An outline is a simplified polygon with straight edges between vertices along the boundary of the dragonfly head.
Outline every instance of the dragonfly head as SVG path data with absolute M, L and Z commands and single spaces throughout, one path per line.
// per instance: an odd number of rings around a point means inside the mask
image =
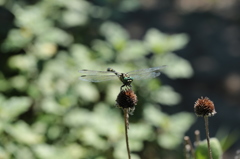
M 130 86 L 130 85 L 133 80 L 134 79 L 127 74 L 122 73 L 119 78 L 120 78 L 121 82 L 122 81 L 124 85 L 129 86 Z
M 124 77 L 124 81 L 129 82 L 131 83 L 133 80 L 133 78 L 129 77 Z

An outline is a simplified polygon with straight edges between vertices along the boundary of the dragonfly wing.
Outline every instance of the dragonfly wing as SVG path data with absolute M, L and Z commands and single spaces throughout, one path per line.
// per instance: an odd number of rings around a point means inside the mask
M 83 75 L 78 78 L 81 80 L 91 82 L 99 82 L 112 80 L 117 78 L 117 76 L 115 75 Z
M 92 70 L 82 69 L 84 70 L 79 70 L 80 73 L 88 75 L 104 75 L 109 74 L 107 75 L 112 74 L 114 73 L 107 71 L 98 71 Z
M 133 78 L 135 80 L 139 80 L 143 79 L 154 78 L 158 76 L 160 76 L 161 73 L 160 72 L 156 72 L 152 71 L 153 72 L 148 72 L 138 73 L 134 74 L 134 73 L 129 74 L 129 76 Z
M 139 74 L 137 73 L 141 74 L 147 72 L 154 72 L 155 70 L 155 72 L 159 71 L 167 66 L 165 65 L 157 67 L 156 67 L 144 69 L 142 69 L 136 70 L 126 73 L 130 75 L 131 74 Z

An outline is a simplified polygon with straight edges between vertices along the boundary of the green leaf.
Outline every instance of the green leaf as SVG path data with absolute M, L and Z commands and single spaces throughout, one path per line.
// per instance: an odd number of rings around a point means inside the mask
M 177 147 L 178 145 L 182 143 L 182 139 L 184 135 L 184 134 L 190 127 L 194 122 L 194 115 L 184 112 L 180 112 L 182 113 L 177 113 L 173 115 L 170 116 L 168 121 L 162 125 L 161 130 L 162 128 L 162 133 L 160 133 L 157 140 L 159 145 L 167 149 L 173 149 Z
M 11 57 L 8 62 L 8 64 L 10 67 L 10 68 L 14 69 L 18 69 L 22 71 L 29 71 L 27 72 L 35 71 L 36 69 L 36 63 L 37 59 L 34 56 L 30 55 L 14 55 L 16 56 L 11 56 Z
M 76 147 L 76 145 L 69 146 L 69 145 L 65 147 L 56 146 L 44 144 L 40 144 L 33 147 L 33 150 L 39 159 L 75 159 L 82 158 L 84 157 L 80 154 L 84 154 L 84 152 L 82 148 L 80 146 Z M 69 149 L 69 148 L 73 148 L 75 149 L 74 151 Z M 76 153 L 76 148 L 78 148 L 78 153 Z
M 50 113 L 57 115 L 63 115 L 61 114 L 65 113 L 66 107 L 61 106 L 55 99 L 48 97 L 49 98 L 45 98 L 42 100 L 41 107 L 45 112 Z
M 63 12 L 63 22 L 65 26 L 70 27 L 85 25 L 87 23 L 88 19 L 88 15 L 84 12 L 80 14 L 79 13 L 78 11 L 74 10 L 70 10 Z
M 72 127 L 78 127 L 83 126 L 87 123 L 84 121 L 89 120 L 90 117 L 91 119 L 92 114 L 88 111 L 84 109 L 77 108 L 70 110 L 64 117 L 64 122 L 67 126 Z
M 64 46 L 69 46 L 73 41 L 73 37 L 66 32 L 58 28 L 50 27 L 52 28 L 48 28 L 45 32 L 40 34 L 38 37 L 37 44 L 40 42 L 42 43 L 42 42 L 46 43 L 46 42 L 50 43 L 54 43 Z
M 128 158 L 127 155 L 128 157 L 127 153 L 125 139 L 123 138 L 114 145 L 115 149 L 113 153 L 114 159 L 123 159 Z M 133 153 L 131 153 L 131 158 L 134 159 L 140 159 L 139 156 Z M 131 148 L 131 144 L 130 142 L 130 146 Z M 135 144 L 134 146 L 136 146 Z
M 175 54 L 171 53 L 165 53 L 167 54 L 156 56 L 155 57 L 153 62 L 155 66 L 155 64 L 159 64 L 159 62 L 163 65 L 167 65 L 167 67 L 161 71 L 169 77 L 173 79 L 180 78 L 188 78 L 192 77 L 192 76 L 194 72 L 190 63 L 190 62 Z
M 0 73 L 0 92 L 3 92 L 11 89 L 11 86 L 9 80 L 6 79 L 2 73 Z
M 235 142 L 236 144 L 236 140 L 237 142 L 240 137 L 239 130 L 237 127 L 235 130 L 234 130 L 230 132 L 229 128 L 223 127 L 221 127 L 218 131 L 216 135 L 216 137 L 220 139 L 220 142 L 222 146 L 222 148 L 224 152 L 228 150 Z
M 151 92 L 151 98 L 152 100 L 168 106 L 172 106 L 175 105 L 180 102 L 181 98 L 181 96 L 177 93 L 175 92 L 171 86 L 161 86 L 159 90 L 154 90 L 156 91 Z
M 154 29 L 149 29 L 146 34 L 145 37 L 144 42 L 145 40 L 145 45 L 147 46 L 149 50 L 155 53 L 160 54 L 164 53 L 169 52 L 183 48 L 187 43 L 188 42 L 188 38 L 186 34 L 182 34 L 168 35 L 163 33 L 158 30 L 153 28 Z
M 148 52 L 147 49 L 146 49 L 141 41 L 133 40 L 129 41 L 127 42 L 129 43 L 127 43 L 125 48 L 118 54 L 117 53 L 117 58 L 116 60 L 120 62 L 123 61 L 121 62 L 133 61 L 138 60 L 144 58 L 145 54 L 146 56 Z
M 32 40 L 33 36 L 29 30 L 19 29 L 14 29 L 10 31 L 8 36 L 6 40 L 4 42 L 1 47 L 4 52 L 8 52 L 20 50 L 22 48 L 23 48 Z
M 10 125 L 9 125 L 5 128 L 7 133 L 9 133 L 14 139 L 20 143 L 30 145 L 39 143 L 43 141 L 43 136 L 40 135 L 33 131 L 30 126 L 26 124 L 26 123 L 22 121 L 18 121 L 16 124 Z
M 121 2 L 119 6 L 119 9 L 124 12 L 133 11 L 139 8 L 140 8 L 141 3 L 137 0 L 125 0 L 121 1 Z
M 98 101 L 99 99 L 99 93 L 95 86 L 92 84 L 88 82 L 84 81 L 78 81 L 82 83 L 80 83 L 75 86 L 74 91 L 77 94 L 83 99 L 83 101 L 89 102 L 94 101 Z
M 144 112 L 144 117 L 150 124 L 159 127 L 157 126 L 162 126 L 167 123 L 167 122 L 169 119 L 168 115 L 163 113 L 164 112 L 161 112 L 159 108 L 158 110 L 155 106 L 151 105 L 145 105 L 144 108 L 143 114 Z
M 100 40 L 96 39 L 98 40 L 94 40 L 92 44 L 92 48 L 95 50 L 97 55 L 96 56 L 97 58 L 101 58 L 105 61 L 111 61 L 114 56 L 114 51 L 112 47 L 108 42 Z
M 18 75 L 20 76 L 14 76 L 14 77 L 10 79 L 10 84 L 11 82 L 12 87 L 20 91 L 25 91 L 28 84 L 27 81 L 26 77 L 22 75 Z
M 181 112 L 177 113 L 173 114 L 175 115 L 171 115 L 170 121 L 171 125 L 170 131 L 171 130 L 176 133 L 181 134 L 183 136 L 184 134 L 190 127 L 195 121 L 196 120 L 195 116 L 191 113 L 184 112 Z
M 211 148 L 212 154 L 213 159 L 222 159 L 222 155 L 223 155 L 222 149 L 220 143 L 217 138 L 211 138 L 210 141 Z M 208 151 L 207 140 L 203 140 L 205 141 L 201 141 L 198 146 L 197 146 L 195 151 L 196 157 L 196 159 L 204 159 L 209 158 L 208 153 Z
M 10 159 L 10 154 L 6 151 L 8 150 L 6 150 L 2 147 L 0 145 L 0 158 L 3 159 Z
M 17 151 L 16 150 L 15 155 L 16 159 L 24 159 L 22 158 L 27 159 L 33 159 L 34 157 L 33 153 L 32 152 L 29 147 L 22 146 L 18 146 Z
M 12 97 L 7 100 L 2 96 L 0 96 L 0 116 L 2 120 L 11 121 L 18 117 L 20 115 L 28 110 L 31 104 L 31 102 L 30 98 L 26 97 Z
M 148 140 L 152 134 L 151 130 L 152 132 L 152 130 L 151 126 L 146 123 L 130 123 L 129 136 L 132 140 L 140 140 L 140 141 L 144 140 Z
M 127 41 L 129 37 L 128 33 L 122 28 L 119 24 L 111 22 L 106 22 L 101 26 L 101 30 L 100 28 L 102 35 L 104 35 L 105 36 L 107 41 L 111 43 L 116 50 L 120 51 L 124 49 L 127 43 Z
M 166 149 L 173 149 L 177 147 L 181 141 L 181 136 L 176 133 L 162 133 L 164 134 L 160 134 L 157 139 L 158 144 L 162 147 Z

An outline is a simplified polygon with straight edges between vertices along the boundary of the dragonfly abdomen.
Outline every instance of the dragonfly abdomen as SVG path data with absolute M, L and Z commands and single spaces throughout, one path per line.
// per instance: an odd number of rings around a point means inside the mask
M 117 72 L 115 70 L 111 68 L 107 68 L 107 71 L 112 72 Z
M 108 73 L 109 72 L 112 72 L 118 76 L 120 74 L 118 73 L 113 69 L 111 68 L 107 68 Z

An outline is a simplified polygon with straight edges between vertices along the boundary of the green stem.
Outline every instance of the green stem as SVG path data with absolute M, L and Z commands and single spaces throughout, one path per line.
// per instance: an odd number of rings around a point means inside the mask
M 212 159 L 213 159 L 212 157 L 211 146 L 210 148 L 210 143 L 209 139 L 210 141 L 209 137 L 210 139 L 209 134 L 208 121 L 208 116 L 204 116 L 205 124 L 206 134 L 207 138 L 208 150 L 209 158 Z

